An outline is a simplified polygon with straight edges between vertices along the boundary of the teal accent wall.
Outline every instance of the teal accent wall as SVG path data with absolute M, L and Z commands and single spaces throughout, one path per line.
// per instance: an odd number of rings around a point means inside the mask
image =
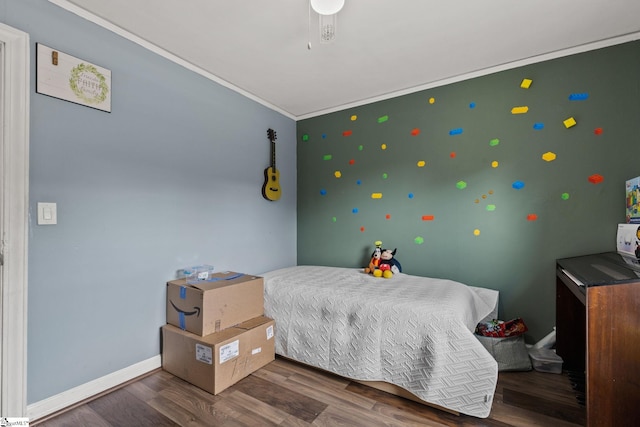
M 500 317 L 505 320 L 522 316 L 530 329 L 528 340 L 533 342 L 550 332 L 555 323 L 555 259 L 615 249 L 616 225 L 625 221 L 625 180 L 640 175 L 640 42 L 632 42 L 517 68 L 297 122 L 298 214 L 298 263 L 358 267 L 366 265 L 376 240 L 381 240 L 386 248 L 396 248 L 405 273 L 446 278 L 501 291 Z M 529 107 L 526 113 L 512 114 L 513 107 Z M 521 88 L 522 79 L 532 80 L 529 89 Z M 573 118 L 577 124 L 568 128 L 564 121 Z

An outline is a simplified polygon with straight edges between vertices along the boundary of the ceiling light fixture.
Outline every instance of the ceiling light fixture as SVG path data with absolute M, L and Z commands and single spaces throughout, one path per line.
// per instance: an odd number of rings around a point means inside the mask
M 320 43 L 330 43 L 334 41 L 336 37 L 337 21 L 337 13 L 343 8 L 345 0 L 310 0 L 310 4 L 314 11 L 319 14 Z

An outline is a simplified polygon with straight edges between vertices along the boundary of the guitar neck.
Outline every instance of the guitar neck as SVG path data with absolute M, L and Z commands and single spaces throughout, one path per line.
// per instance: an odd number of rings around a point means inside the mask
M 273 139 L 271 142 L 271 166 L 274 171 L 276 168 L 276 149 L 275 142 Z

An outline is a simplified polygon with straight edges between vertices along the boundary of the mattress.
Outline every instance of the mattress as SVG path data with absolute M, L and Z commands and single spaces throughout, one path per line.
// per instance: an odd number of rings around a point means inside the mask
M 489 416 L 497 379 L 497 363 L 472 333 L 478 321 L 495 313 L 499 293 L 493 290 L 468 286 L 451 280 L 428 278 L 399 273 L 388 279 L 376 278 L 357 269 L 316 266 L 297 266 L 263 273 L 265 288 L 265 315 L 276 320 L 275 353 L 355 380 L 368 381 L 384 381 L 401 387 L 422 400 L 460 413 L 482 418 Z

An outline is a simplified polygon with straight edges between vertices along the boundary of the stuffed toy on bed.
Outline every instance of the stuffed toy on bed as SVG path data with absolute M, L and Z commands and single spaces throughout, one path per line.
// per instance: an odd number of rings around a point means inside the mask
M 368 266 L 363 271 L 368 274 L 373 274 L 375 270 L 377 270 L 380 263 L 382 250 L 382 241 L 375 241 L 375 248 L 371 256 L 371 259 Z
M 373 253 L 368 267 L 364 268 L 365 273 L 371 274 L 377 277 L 391 278 L 395 274 L 401 272 L 401 265 L 395 258 L 397 248 L 393 250 L 387 249 L 382 249 L 382 241 L 375 241 L 376 246 Z

